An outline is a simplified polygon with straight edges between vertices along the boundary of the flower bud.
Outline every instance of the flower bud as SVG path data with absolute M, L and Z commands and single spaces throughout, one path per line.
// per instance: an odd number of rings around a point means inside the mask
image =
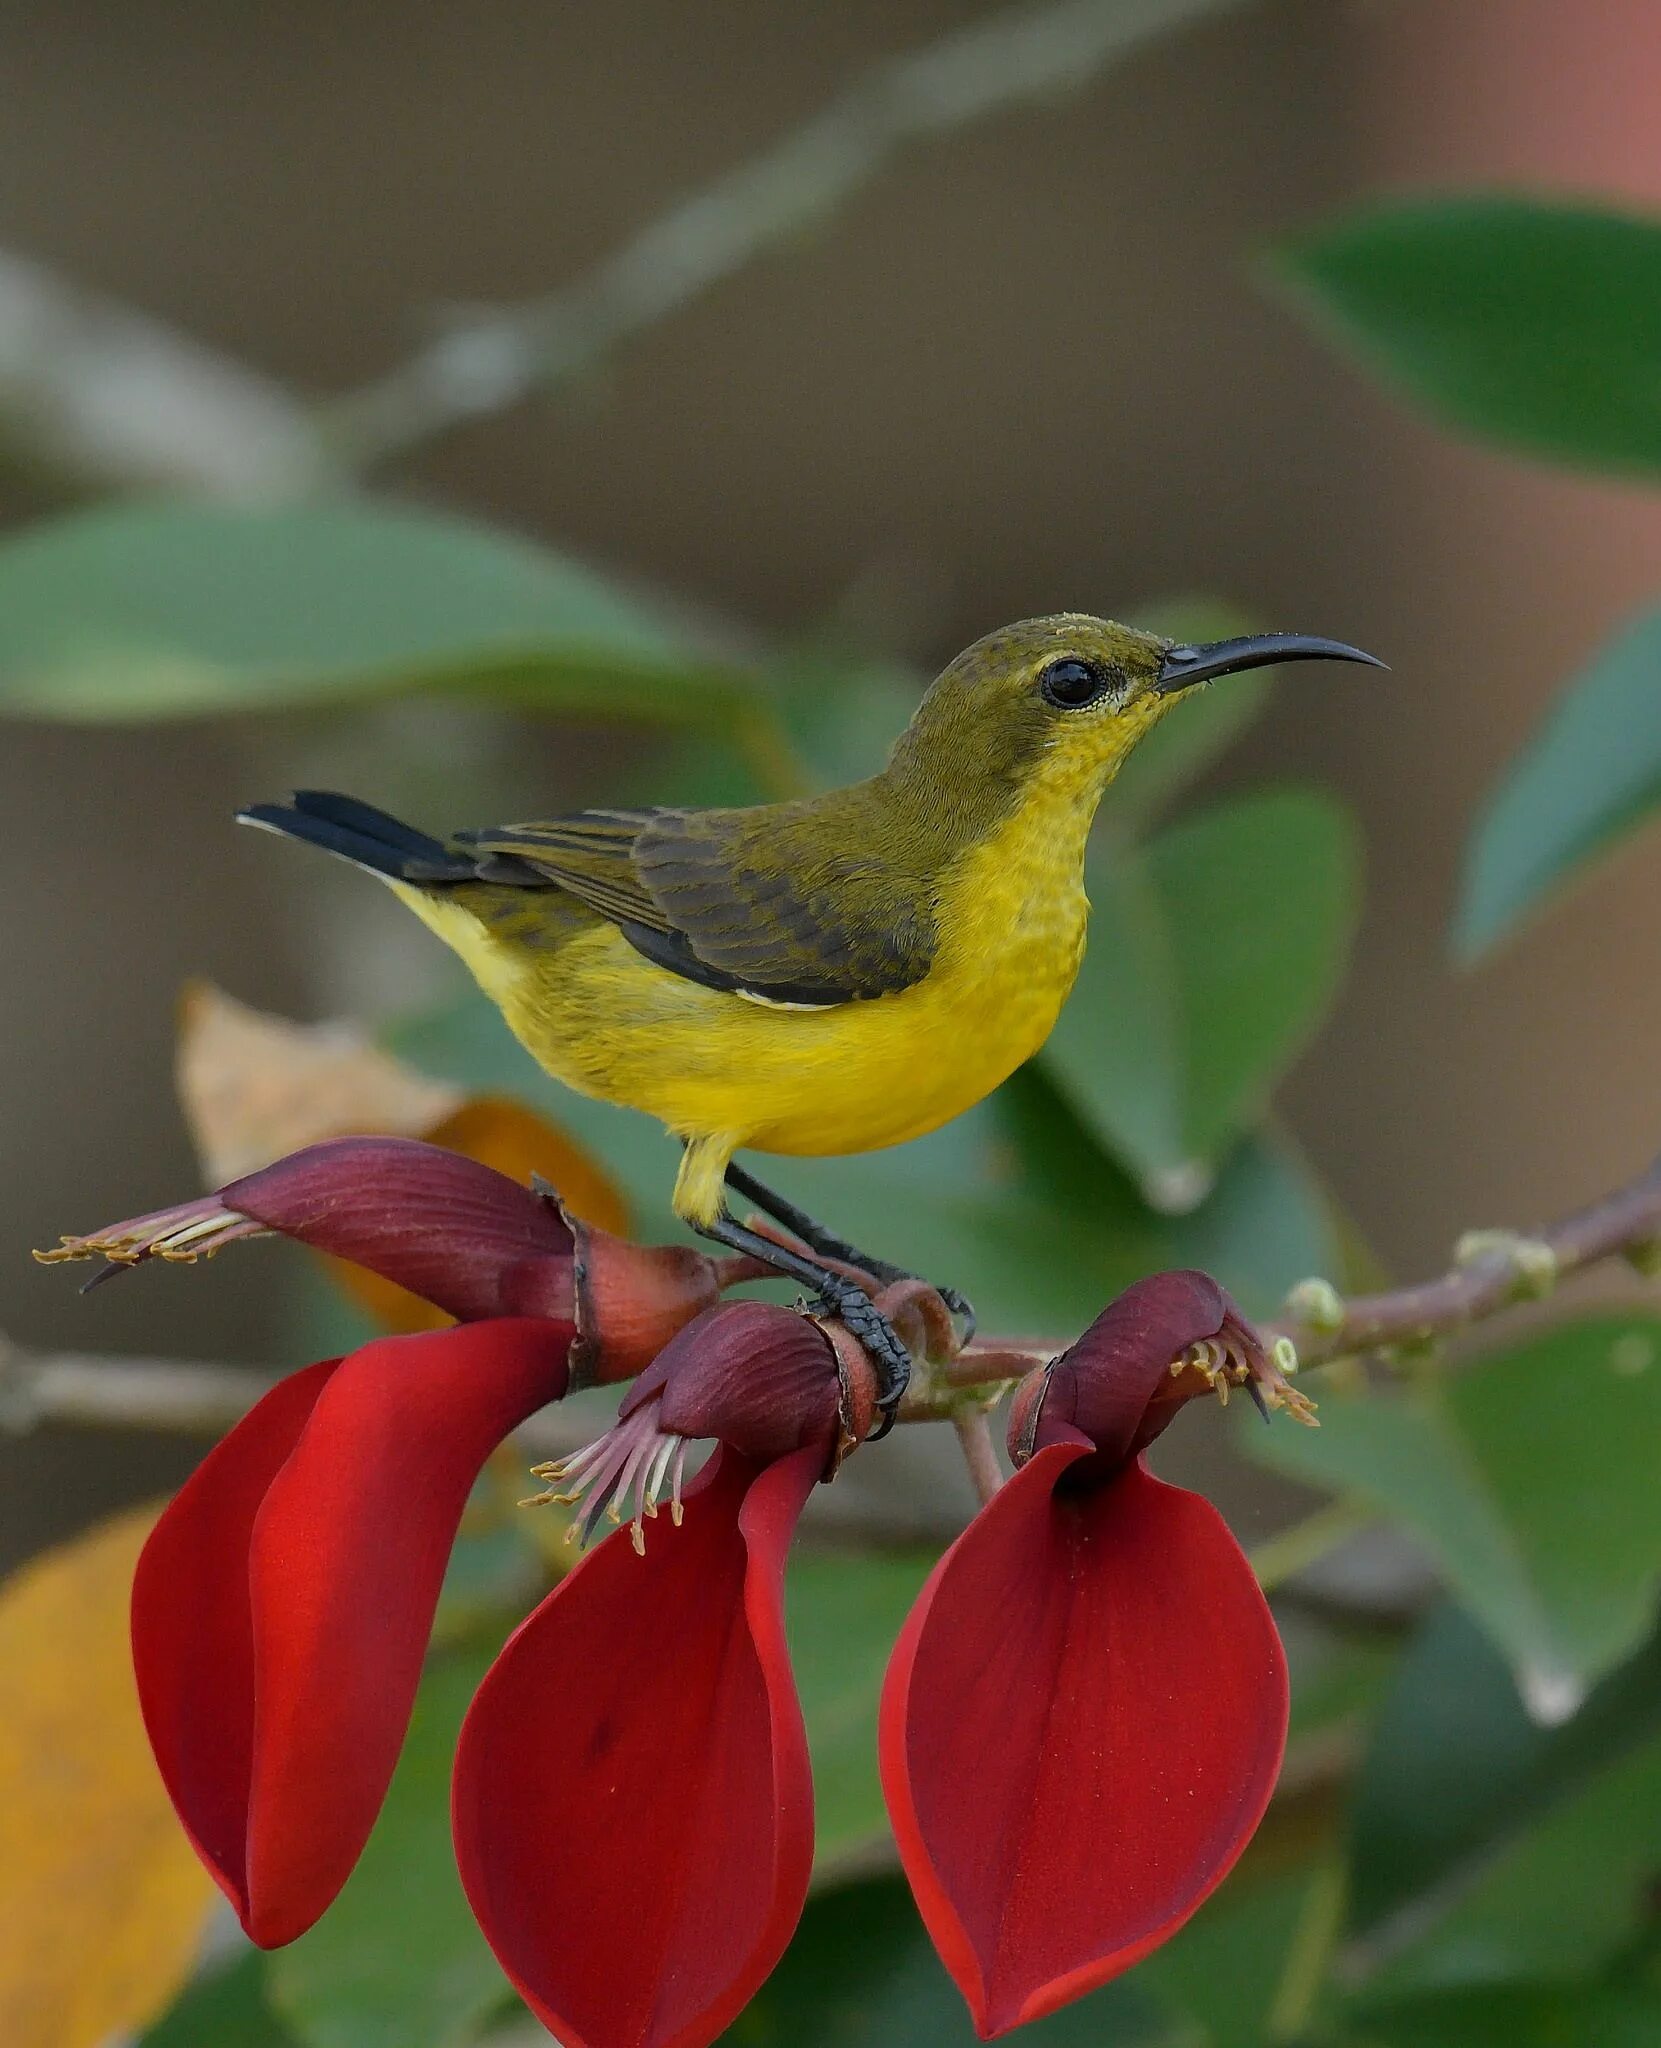
M 867 1360 L 857 1368 L 815 1319 L 767 1302 L 738 1301 L 707 1309 L 673 1336 L 624 1395 L 616 1422 L 598 1440 L 572 1455 L 534 1469 L 550 1485 L 536 1502 L 583 1503 L 571 1536 L 587 1541 L 603 1517 L 619 1523 L 627 1516 L 636 1549 L 644 1549 L 644 1520 L 655 1516 L 666 1490 L 672 1519 L 678 1523 L 687 1450 L 693 1440 L 715 1439 L 758 1467 L 822 1443 L 826 1477 L 832 1476 L 853 1430 L 867 1428 L 874 1405 L 874 1376 Z
M 526 1316 L 575 1322 L 571 1362 L 574 1386 L 630 1378 L 676 1331 L 719 1298 L 714 1263 L 690 1247 L 641 1247 L 569 1216 L 552 1190 L 527 1188 L 492 1168 L 431 1143 L 374 1135 L 321 1141 L 225 1186 L 217 1194 L 121 1223 L 36 1256 L 48 1261 L 103 1255 L 114 1272 L 154 1258 L 190 1263 L 242 1238 L 275 1232 L 373 1273 L 463 1322 Z
M 625 1419 L 649 1401 L 658 1401 L 658 1427 L 681 1437 L 719 1439 L 757 1463 L 768 1463 L 816 1440 L 833 1441 L 838 1427 L 840 1396 L 837 1355 L 824 1329 L 814 1320 L 772 1303 L 740 1300 L 702 1313 L 667 1344 L 625 1395 L 618 1415 Z
M 1189 1399 L 1213 1392 L 1225 1403 L 1231 1387 L 1242 1386 L 1263 1411 L 1282 1405 L 1298 1420 L 1313 1422 L 1312 1404 L 1290 1387 L 1270 1348 L 1217 1282 L 1202 1272 L 1187 1270 L 1151 1275 L 1116 1298 L 1067 1352 L 1026 1377 L 1012 1402 L 1009 1439 L 1010 1457 L 1020 1466 L 1050 1443 L 1089 1441 L 1115 1470 L 1151 1443 Z

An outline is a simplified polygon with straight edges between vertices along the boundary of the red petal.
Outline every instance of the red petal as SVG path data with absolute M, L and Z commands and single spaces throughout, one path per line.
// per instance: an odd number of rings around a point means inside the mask
M 570 1324 L 506 1320 L 372 1343 L 343 1361 L 314 1366 L 279 1385 L 215 1448 L 162 1516 L 139 1562 L 133 1593 L 133 1644 L 139 1691 L 152 1746 L 184 1827 L 255 1941 L 270 1948 L 294 1938 L 317 1918 L 345 1882 L 376 1817 L 403 1738 L 448 1554 L 469 1488 L 488 1454 L 515 1423 L 564 1391 Z
M 453 1808 L 458 1862 L 471 1904 L 505 1971 L 539 2017 L 571 2048 L 702 2048 L 732 2022 L 778 1961 L 802 1912 L 812 1859 L 812 1793 L 806 1742 L 782 1626 L 784 1553 L 802 1506 L 825 1467 L 826 1447 L 817 1444 L 760 1470 L 725 1448 L 699 1478 L 678 1531 L 662 1515 L 649 1528 L 644 1559 L 619 1537 L 606 1541 L 520 1626 L 487 1676 L 464 1723 L 457 1758 Z
M 1125 1970 L 1177 1930 L 1225 1875 L 1256 1828 L 1275 1783 L 1286 1735 L 1287 1676 L 1279 1637 L 1245 1557 L 1211 1504 L 1131 1466 L 1102 1487 L 1068 1492 L 1065 1472 L 1090 1454 L 1088 1445 L 1055 1445 L 1041 1452 L 1003 1488 L 936 1567 L 903 1629 L 887 1674 L 879 1726 L 883 1784 L 903 1863 L 929 1932 L 987 2038 L 1053 2011 Z

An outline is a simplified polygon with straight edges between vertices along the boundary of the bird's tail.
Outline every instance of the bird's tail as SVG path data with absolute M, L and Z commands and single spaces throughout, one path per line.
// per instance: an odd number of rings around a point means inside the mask
M 353 863 L 387 880 L 423 885 L 472 881 L 478 877 L 477 861 L 360 800 L 332 792 L 299 789 L 284 803 L 255 804 L 237 813 L 237 821 L 305 842 Z

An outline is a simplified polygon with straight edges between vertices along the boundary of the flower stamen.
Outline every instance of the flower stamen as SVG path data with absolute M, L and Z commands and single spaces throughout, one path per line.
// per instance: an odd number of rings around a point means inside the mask
M 266 1227 L 209 1196 L 127 1220 L 87 1236 L 64 1236 L 58 1245 L 32 1254 L 40 1264 L 103 1257 L 108 1263 L 105 1271 L 94 1276 L 93 1285 L 114 1271 L 127 1269 L 153 1257 L 186 1265 L 213 1256 L 229 1244 L 246 1238 L 273 1234 Z
M 582 1506 L 566 1535 L 566 1542 L 587 1546 L 603 1521 L 618 1526 L 629 1523 L 631 1545 L 644 1554 L 644 1521 L 657 1516 L 666 1483 L 670 1489 L 669 1510 L 672 1523 L 678 1527 L 683 1517 L 681 1490 L 689 1440 L 659 1427 L 660 1402 L 654 1398 L 621 1419 L 595 1441 L 566 1456 L 532 1468 L 532 1475 L 549 1483 L 544 1491 L 520 1503 L 526 1506 Z
M 1277 1338 L 1271 1350 L 1265 1348 L 1254 1332 L 1226 1324 L 1217 1335 L 1194 1343 L 1172 1360 L 1169 1370 L 1174 1380 L 1194 1372 L 1217 1397 L 1220 1405 L 1226 1406 L 1232 1387 L 1242 1387 L 1267 1421 L 1271 1410 L 1284 1409 L 1291 1419 L 1310 1427 L 1318 1426 L 1314 1402 L 1289 1383 L 1298 1366 L 1295 1348 L 1286 1337 Z

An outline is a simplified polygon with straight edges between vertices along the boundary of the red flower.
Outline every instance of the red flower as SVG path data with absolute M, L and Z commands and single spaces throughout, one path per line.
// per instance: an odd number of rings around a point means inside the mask
M 1264 1401 L 1298 1403 L 1227 1296 L 1203 1273 L 1167 1273 L 1138 1284 L 1111 1305 L 1071 1350 L 1024 1384 L 1012 1416 L 1012 1453 L 1022 1467 L 939 1562 L 905 1624 L 884 1683 L 879 1744 L 884 1788 L 903 1863 L 929 1932 L 987 2038 L 1055 2010 L 1128 1968 L 1174 1932 L 1223 1878 L 1256 1828 L 1277 1777 L 1287 1722 L 1287 1670 L 1275 1626 L 1243 1553 L 1208 1502 L 1149 1476 L 1137 1455 L 1191 1395 L 1240 1383 Z
M 457 1857 L 469 1902 L 510 1979 L 567 2048 L 704 2048 L 735 2019 L 785 1950 L 804 1904 L 813 1855 L 812 1782 L 782 1611 L 786 1552 L 802 1507 L 874 1419 L 874 1372 L 848 1331 L 766 1303 L 703 1305 L 754 1268 L 582 1234 L 546 1196 L 436 1147 L 376 1138 L 318 1145 L 202 1200 L 66 1243 L 61 1256 L 190 1258 L 269 1229 L 354 1260 L 464 1319 L 456 1329 L 383 1339 L 276 1386 L 210 1454 L 158 1522 L 135 1574 L 132 1624 L 140 1698 L 158 1764 L 187 1831 L 256 1943 L 273 1947 L 308 1928 L 344 1884 L 376 1818 L 404 1736 L 449 1550 L 474 1476 L 504 1434 L 580 1380 L 644 1368 L 600 1440 L 543 1472 L 560 1500 L 587 1499 L 574 1533 L 628 1521 L 632 1541 L 603 1543 L 520 1625 L 483 1681 L 458 1742 L 452 1807 Z M 1308 1414 L 1224 1293 L 1203 1274 L 1178 1272 L 1132 1287 L 1066 1353 L 1022 1383 L 1010 1419 L 1016 1474 L 940 1561 L 904 1627 L 883 1689 L 879 1759 L 900 1853 L 929 1930 L 986 2036 L 1044 2015 L 1128 1967 L 1179 1927 L 1232 1866 L 1268 1803 L 1285 1739 L 1287 1675 L 1277 1635 L 1246 1560 L 1209 1504 L 1149 1476 L 1139 1455 L 1189 1397 L 1231 1387 Z M 703 1438 L 717 1449 L 688 1483 L 688 1448 Z
M 201 1200 L 67 1243 L 59 1256 L 192 1258 L 269 1229 L 358 1262 L 465 1320 L 458 1328 L 388 1339 L 298 1373 L 275 1388 L 215 1448 L 158 1521 L 135 1574 L 131 1629 L 141 1706 L 158 1764 L 185 1828 L 255 1942 L 268 1947 L 291 1940 L 319 1917 L 350 1873 L 379 1811 L 408 1722 L 448 1554 L 471 1486 L 490 1452 L 519 1422 L 578 1383 L 579 1370 L 614 1377 L 634 1370 L 716 1293 L 716 1269 L 696 1252 L 646 1250 L 568 1222 L 555 1200 L 453 1153 L 412 1141 L 371 1137 L 320 1143 Z
M 110 1264 L 88 1285 L 154 1257 L 187 1264 L 246 1238 L 278 1233 L 377 1274 L 463 1321 L 534 1314 L 574 1322 L 573 1385 L 628 1378 L 647 1365 L 670 1335 L 717 1299 L 719 1280 L 714 1263 L 691 1247 L 640 1247 L 569 1215 L 549 1188 L 528 1190 L 495 1169 L 423 1141 L 393 1137 L 350 1137 L 319 1142 L 195 1200 L 64 1240 L 36 1258 L 49 1262 L 103 1256 Z
M 567 1390 L 570 1323 L 501 1318 L 444 1331 L 381 1339 L 342 1360 L 316 1364 L 280 1383 L 215 1448 L 164 1512 L 141 1555 L 132 1597 L 132 1638 L 139 1693 L 152 1748 L 183 1825 L 253 1941 L 268 1948 L 296 1938 L 324 1911 L 351 1872 L 378 1813 L 406 1730 L 448 1554 L 470 1488 L 490 1451 L 516 1424 Z
M 802 1911 L 813 1857 L 812 1791 L 806 1742 L 782 1624 L 784 1557 L 801 1508 L 845 1441 L 859 1441 L 871 1422 L 872 1373 L 854 1346 L 838 1348 L 819 1325 L 779 1307 L 748 1301 L 710 1311 L 676 1337 L 627 1396 L 614 1429 L 551 1476 L 590 1494 L 583 1525 L 630 1514 L 637 1547 L 608 1541 L 571 1573 L 512 1636 L 476 1695 L 458 1745 L 453 1808 L 457 1858 L 472 1908 L 505 1970 L 537 2015 L 571 2048 L 700 2048 L 737 2016 L 781 1956 Z M 713 1436 L 720 1446 L 683 1494 L 680 1476 L 689 1438 Z M 550 1843 L 580 1854 L 573 1883 L 550 1882 Z M 667 1491 L 674 1529 L 644 1543 L 641 1530 Z

